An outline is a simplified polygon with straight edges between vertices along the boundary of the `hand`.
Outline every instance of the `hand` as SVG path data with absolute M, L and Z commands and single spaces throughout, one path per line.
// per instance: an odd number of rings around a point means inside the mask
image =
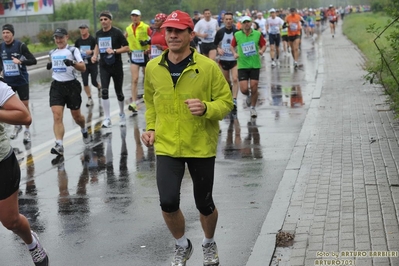
M 49 70 L 52 68 L 52 62 L 48 62 L 46 66 L 46 69 Z
M 186 104 L 192 115 L 201 116 L 205 114 L 206 108 L 205 104 L 200 100 L 198 99 L 188 99 L 183 102 Z
M 72 60 L 68 59 L 64 59 L 63 61 L 66 66 L 74 66 L 76 62 Z
M 155 136 L 155 131 L 147 131 L 142 134 L 141 139 L 143 143 L 146 147 L 152 146 L 154 144 Z
M 12 57 L 12 60 L 14 64 L 21 64 L 22 63 L 18 58 L 14 57 Z

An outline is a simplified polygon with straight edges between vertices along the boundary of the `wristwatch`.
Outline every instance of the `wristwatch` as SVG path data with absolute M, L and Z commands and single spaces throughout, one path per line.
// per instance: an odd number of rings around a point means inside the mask
M 117 49 L 113 49 L 115 55 L 117 53 L 117 51 L 116 53 Z

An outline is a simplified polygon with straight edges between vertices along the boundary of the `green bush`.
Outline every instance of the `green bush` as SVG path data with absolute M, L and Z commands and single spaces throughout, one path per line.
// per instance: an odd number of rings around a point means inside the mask
M 21 40 L 21 42 L 25 43 L 27 45 L 31 44 L 31 40 L 29 36 L 22 36 L 20 40 Z
M 49 46 L 54 44 L 53 34 L 53 30 L 42 30 L 38 33 L 37 37 L 40 43 L 41 43 L 45 46 Z
M 68 31 L 69 38 L 69 42 L 75 43 L 75 42 L 80 36 L 80 30 L 72 30 Z

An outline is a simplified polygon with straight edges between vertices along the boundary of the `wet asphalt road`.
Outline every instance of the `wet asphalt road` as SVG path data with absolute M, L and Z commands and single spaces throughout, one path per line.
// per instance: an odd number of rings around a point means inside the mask
M 79 127 L 74 123 L 67 108 L 64 113 L 65 135 L 64 143 L 65 151 L 64 161 L 56 161 L 50 150 L 54 143 L 51 111 L 48 105 L 49 82 L 32 83 L 30 106 L 33 118 L 31 148 L 22 143 L 22 134 L 15 140 L 11 141 L 20 159 L 22 176 L 20 187 L 20 211 L 29 218 L 33 230 L 37 231 L 42 243 L 49 253 L 51 265 L 66 266 L 94 265 L 98 266 L 169 265 L 173 254 L 174 241 L 166 227 L 161 216 L 155 179 L 155 152 L 141 144 L 139 138 L 145 127 L 144 114 L 145 107 L 142 105 L 138 116 L 128 118 L 126 129 L 119 127 L 117 102 L 114 91 L 110 91 L 113 128 L 105 130 L 101 129 L 101 110 L 96 90 L 92 87 L 95 103 L 93 108 L 82 107 L 82 112 L 86 117 L 94 140 L 88 147 L 83 144 Z M 222 266 L 242 266 L 246 264 L 274 196 L 303 123 L 315 85 L 318 60 L 317 55 L 318 43 L 309 38 L 304 38 L 299 62 L 304 65 L 295 71 L 291 56 L 281 57 L 280 66 L 274 69 L 270 68 L 270 57 L 268 53 L 263 57 L 264 66 L 261 73 L 257 119 L 250 119 L 243 95 L 239 93 L 238 119 L 231 121 L 228 117 L 220 123 L 221 131 L 217 159 L 214 192 L 215 203 L 219 210 L 219 219 L 215 238 L 219 248 L 219 254 Z M 182 186 L 181 207 L 186 217 L 187 236 L 194 243 L 194 253 L 186 265 L 201 265 L 202 252 L 201 245 L 203 236 L 192 194 L 192 184 L 187 171 Z M 0 226 L 0 266 L 20 266 L 33 265 L 26 249 L 20 240 Z M 124 63 L 125 75 L 124 90 L 126 98 L 130 98 L 130 80 L 129 63 Z M 87 97 L 83 94 L 84 104 Z M 14 129 L 10 125 L 9 133 Z

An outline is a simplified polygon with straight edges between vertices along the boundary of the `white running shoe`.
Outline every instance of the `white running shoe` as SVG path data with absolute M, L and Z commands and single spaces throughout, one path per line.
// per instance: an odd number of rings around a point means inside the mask
M 187 261 L 191 256 L 193 252 L 193 247 L 190 240 L 188 240 L 188 247 L 186 248 L 176 245 L 175 248 L 175 252 L 174 257 L 171 263 L 171 266 L 186 266 L 186 263 Z
M 276 62 L 273 60 L 271 64 L 272 67 L 276 67 Z
M 250 116 L 254 118 L 257 117 L 257 110 L 256 112 L 255 108 L 251 108 L 250 111 Z
M 92 99 L 93 98 L 89 98 L 86 104 L 87 107 L 95 105 L 94 104 L 94 103 Z
M 102 124 L 102 128 L 110 128 L 112 125 L 110 118 L 106 118 L 106 120 L 105 118 Z
M 63 145 L 59 145 L 57 142 L 56 144 L 51 150 L 51 154 L 55 154 L 58 155 L 63 156 L 64 150 L 64 149 Z
M 217 246 L 215 242 L 212 243 L 209 243 L 204 246 L 203 247 L 202 245 L 204 258 L 203 263 L 204 266 L 215 266 L 219 265 L 219 261 L 218 252 Z

